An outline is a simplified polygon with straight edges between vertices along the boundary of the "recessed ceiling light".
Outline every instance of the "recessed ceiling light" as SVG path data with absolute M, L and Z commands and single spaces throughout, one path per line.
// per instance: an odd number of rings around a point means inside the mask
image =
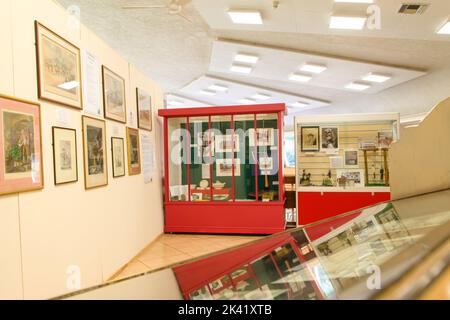
M 349 17 L 341 16 L 331 16 L 330 23 L 329 27 L 332 29 L 342 29 L 357 30 L 361 30 L 363 29 L 367 19 L 367 17 L 355 17 L 347 16 Z
M 346 86 L 347 89 L 357 91 L 363 91 L 369 89 L 371 86 L 367 84 L 358 82 L 354 82 L 349 84 Z
M 289 78 L 291 81 L 304 82 L 309 82 L 312 78 L 311 76 L 307 75 L 300 74 L 298 73 L 293 73 L 295 74 L 291 74 Z
M 232 65 L 231 69 L 229 69 L 233 72 L 248 74 L 251 73 L 252 69 L 252 68 L 248 66 L 238 65 Z
M 271 98 L 271 96 L 266 94 L 258 93 L 252 96 L 252 98 L 256 100 L 267 100 Z
M 198 93 L 205 95 L 211 96 L 215 96 L 217 93 L 215 91 L 207 90 L 202 90 Z
M 241 104 L 251 104 L 255 103 L 255 100 L 250 99 L 246 98 L 242 99 L 241 98 L 238 102 Z
M 372 4 L 373 2 L 373 0 L 334 0 L 334 2 L 339 3 L 359 3 Z
M 243 10 L 233 10 L 228 12 L 229 15 L 233 23 L 238 24 L 255 24 L 259 25 L 263 24 L 261 13 L 259 11 Z
M 371 73 L 362 78 L 364 81 L 380 83 L 382 83 L 391 79 L 391 76 L 380 74 L 375 73 Z
M 450 21 L 448 21 L 445 25 L 441 27 L 437 33 L 440 34 L 449 35 L 450 33 Z
M 312 64 L 306 63 L 308 64 L 303 65 L 300 69 L 301 71 L 315 73 L 315 74 L 319 74 L 326 70 L 327 68 L 327 67 L 322 65 Z
M 240 53 L 238 53 L 235 57 L 234 61 L 235 60 L 237 62 L 247 63 L 254 64 L 258 62 L 259 58 L 258 56 L 246 54 Z
M 222 85 L 216 84 L 212 84 L 214 85 L 211 85 L 208 89 L 213 91 L 224 92 L 228 91 L 228 87 Z
M 297 102 L 289 104 L 289 107 L 299 108 L 309 106 L 309 103 L 303 102 Z

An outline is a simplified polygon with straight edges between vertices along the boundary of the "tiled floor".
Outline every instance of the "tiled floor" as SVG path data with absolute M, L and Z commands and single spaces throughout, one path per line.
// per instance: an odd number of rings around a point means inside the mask
M 165 234 L 159 238 L 153 243 L 148 246 L 137 258 L 132 261 L 118 274 L 111 279 L 112 281 L 121 279 L 167 266 L 216 252 L 222 250 L 241 245 L 262 238 L 255 236 L 210 235 L 199 235 Z

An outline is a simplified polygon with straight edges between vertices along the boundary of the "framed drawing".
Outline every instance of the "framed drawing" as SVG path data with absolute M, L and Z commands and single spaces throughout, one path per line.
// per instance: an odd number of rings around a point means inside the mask
M 320 151 L 320 129 L 317 125 L 316 127 L 301 127 L 301 151 L 303 152 Z
M 40 105 L 35 103 L 10 97 L 0 95 L 0 195 L 36 190 L 42 189 L 44 184 L 43 179 L 41 127 Z
M 141 173 L 141 169 L 140 152 L 139 130 L 127 127 L 127 141 L 128 163 L 128 169 L 129 175 L 137 175 Z
M 249 129 L 249 143 L 250 147 L 254 147 L 255 145 L 255 138 L 258 146 L 274 146 L 274 129 L 272 128 L 257 128 L 256 131 L 256 139 L 255 136 L 255 130 L 253 129 Z
M 122 138 L 116 137 L 112 137 L 111 140 L 112 162 L 112 168 L 113 176 L 114 178 L 121 177 L 125 176 L 125 158 L 124 139 Z
M 350 168 L 359 168 L 359 153 L 357 149 L 348 149 L 344 150 L 344 161 L 345 167 Z
M 126 123 L 126 101 L 125 80 L 121 77 L 106 67 L 102 65 L 103 96 L 104 110 L 104 115 L 106 119 L 114 120 L 119 122 Z
M 106 144 L 106 134 L 105 121 L 86 116 L 82 116 L 83 138 L 84 164 L 85 186 L 86 189 L 90 189 L 107 185 L 108 183 L 107 163 Z
M 137 103 L 138 121 L 138 127 L 145 130 L 152 131 L 152 100 L 150 94 L 149 94 L 143 90 L 136 88 Z
M 233 140 L 231 134 L 229 135 L 219 135 L 215 137 L 216 151 L 219 152 L 224 152 L 226 153 L 231 152 L 240 152 L 239 134 L 235 134 Z M 234 144 L 234 149 L 233 147 Z
M 231 159 L 217 159 L 216 162 L 216 176 L 219 177 L 230 177 L 232 176 L 233 164 L 233 160 Z M 234 159 L 235 168 L 234 169 L 234 173 L 235 177 L 240 176 L 241 174 L 241 163 L 239 158 L 235 158 L 237 159 Z
M 54 170 L 54 181 L 55 185 L 65 184 L 78 181 L 77 147 L 76 130 L 67 128 L 53 127 L 52 130 L 53 152 Z
M 38 97 L 41 99 L 79 109 L 83 109 L 82 96 L 81 64 L 80 49 L 36 21 L 35 23 L 36 43 L 36 51 L 38 78 Z
M 339 128 L 337 127 L 321 127 L 321 135 L 320 139 L 321 143 L 321 150 L 324 151 L 331 151 L 338 150 L 339 148 Z
M 346 186 L 355 187 L 364 187 L 365 185 L 365 175 L 364 170 L 360 169 L 344 169 L 340 170 L 335 171 L 337 175 L 337 179 L 341 179 L 344 178 L 345 183 L 346 181 Z

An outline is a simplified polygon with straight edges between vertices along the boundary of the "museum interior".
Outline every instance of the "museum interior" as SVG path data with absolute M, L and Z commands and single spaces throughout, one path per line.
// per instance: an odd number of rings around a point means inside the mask
M 0 226 L 0 300 L 130 300 L 291 300 L 340 299 L 446 300 L 450 298 L 450 1 L 442 0 L 0 0 Z

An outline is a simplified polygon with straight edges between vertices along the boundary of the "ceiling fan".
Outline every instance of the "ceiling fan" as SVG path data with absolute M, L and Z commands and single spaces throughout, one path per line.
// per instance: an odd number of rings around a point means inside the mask
M 169 15 L 177 15 L 185 19 L 190 22 L 192 22 L 184 13 L 184 7 L 189 4 L 192 0 L 171 0 L 165 5 L 126 5 L 121 7 L 124 9 L 167 9 Z

